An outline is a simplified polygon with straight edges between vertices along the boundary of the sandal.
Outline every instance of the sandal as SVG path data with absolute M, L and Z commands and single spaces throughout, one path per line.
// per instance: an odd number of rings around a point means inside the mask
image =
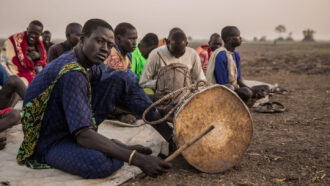
M 285 105 L 284 107 L 281 103 L 274 101 L 276 102 L 271 102 L 272 106 L 274 110 L 274 112 L 284 112 L 286 110 Z
M 264 113 L 275 113 L 284 112 L 286 109 L 281 103 L 277 102 L 268 102 L 263 104 L 262 104 L 258 106 L 254 109 L 255 112 Z

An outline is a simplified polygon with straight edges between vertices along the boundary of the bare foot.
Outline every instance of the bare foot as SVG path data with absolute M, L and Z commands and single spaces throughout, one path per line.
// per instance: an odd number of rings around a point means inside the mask
M 126 123 L 132 124 L 136 121 L 136 117 L 134 115 L 130 114 L 123 114 L 119 116 L 119 121 Z

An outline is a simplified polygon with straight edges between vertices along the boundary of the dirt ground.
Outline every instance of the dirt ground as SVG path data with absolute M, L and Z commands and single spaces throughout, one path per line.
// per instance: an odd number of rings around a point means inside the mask
M 287 112 L 272 114 L 262 114 L 251 111 L 254 122 L 254 132 L 252 141 L 246 153 L 238 164 L 223 173 L 213 174 L 201 173 L 188 164 L 183 157 L 179 157 L 172 161 L 174 167 L 166 174 L 157 178 L 148 178 L 132 180 L 124 185 L 274 185 L 330 185 L 330 179 L 330 100 L 330 43 L 281 43 L 276 46 L 270 43 L 247 43 L 238 48 L 241 56 L 241 69 L 243 78 L 257 80 L 279 85 L 289 90 L 289 94 L 283 95 L 277 94 L 271 97 L 271 101 L 279 101 L 287 107 Z

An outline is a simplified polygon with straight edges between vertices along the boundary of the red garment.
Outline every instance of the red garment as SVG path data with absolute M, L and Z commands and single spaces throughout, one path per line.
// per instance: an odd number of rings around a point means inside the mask
M 206 72 L 206 70 L 209 59 L 212 53 L 212 51 L 210 47 L 208 46 L 210 45 L 202 45 L 196 49 L 196 51 L 198 54 L 200 58 L 203 71 L 204 71 L 204 75 Z
M 23 77 L 27 79 L 29 83 L 31 82 L 34 77 L 38 72 L 38 70 L 34 67 L 36 66 L 40 66 L 45 67 L 47 64 L 46 60 L 47 56 L 45 51 L 44 46 L 41 40 L 38 40 L 37 47 L 40 53 L 40 60 L 39 60 L 35 62 L 31 61 L 27 56 L 28 48 L 27 38 L 27 34 L 26 31 L 24 32 L 15 34 L 9 37 L 9 39 L 12 43 L 15 49 L 16 54 L 17 55 L 13 57 L 12 62 L 17 66 L 18 70 L 18 74 L 16 74 L 20 77 Z
M 5 108 L 7 109 L 0 110 L 0 114 L 6 113 L 7 115 L 11 110 L 12 108 L 10 106 L 9 108 Z

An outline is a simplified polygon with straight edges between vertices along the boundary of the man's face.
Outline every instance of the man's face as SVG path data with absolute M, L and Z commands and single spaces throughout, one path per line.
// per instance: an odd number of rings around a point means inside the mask
M 148 57 L 151 51 L 159 46 L 157 45 L 151 45 L 140 49 L 140 51 L 142 55 L 145 59 L 148 59 Z
M 233 31 L 230 37 L 229 36 L 229 41 L 232 47 L 237 47 L 241 45 L 242 40 L 240 35 L 240 31 L 238 30 L 233 30 Z
M 71 29 L 71 33 L 69 33 L 68 37 L 67 35 L 67 40 L 70 45 L 70 46 L 74 46 L 79 42 L 81 35 L 82 31 L 82 27 L 75 27 Z
M 183 40 L 181 41 L 177 41 L 170 39 L 169 38 L 169 43 L 167 44 L 168 48 L 168 49 L 172 55 L 176 58 L 178 58 L 182 56 L 183 55 L 184 55 L 186 49 L 187 43 L 188 45 L 187 41 Z
M 89 65 L 98 65 L 105 61 L 110 54 L 111 48 L 113 47 L 114 43 L 114 33 L 110 29 L 103 27 L 99 27 L 88 37 L 86 37 L 82 38 L 81 46 L 84 54 L 92 64 Z
M 31 24 L 30 24 L 28 28 L 27 29 L 27 41 L 29 45 L 33 45 L 37 44 L 38 40 L 42 33 L 43 29 L 43 27 L 37 25 Z
M 51 37 L 51 33 L 43 33 L 42 35 L 42 39 L 44 43 L 50 43 Z
M 120 49 L 126 52 L 133 52 L 135 50 L 136 46 L 136 42 L 137 38 L 138 38 L 136 29 L 130 29 L 123 35 L 118 35 L 118 37 L 116 41 L 116 43 Z
M 209 45 L 212 51 L 214 51 L 219 48 L 221 47 L 222 43 L 221 39 L 219 38 L 221 37 L 214 37 L 210 40 Z

